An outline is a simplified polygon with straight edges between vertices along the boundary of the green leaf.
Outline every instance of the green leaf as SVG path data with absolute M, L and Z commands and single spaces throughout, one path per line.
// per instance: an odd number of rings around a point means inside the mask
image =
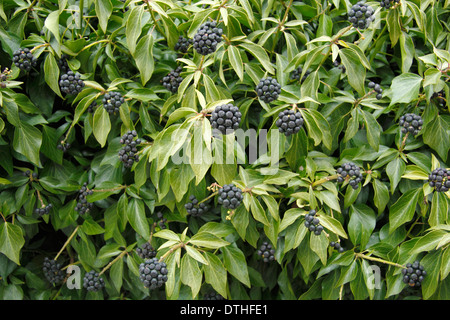
M 0 224 L 0 252 L 4 254 L 7 257 L 18 265 L 20 265 L 20 253 L 21 249 L 25 243 L 24 235 L 21 227 L 7 222 L 3 222 L 5 223 Z
M 127 213 L 127 218 L 130 224 L 135 231 L 145 239 L 150 239 L 150 228 L 145 213 L 145 206 L 143 201 L 132 197 L 128 204 Z
M 361 110 L 361 113 L 364 119 L 366 125 L 365 127 L 367 135 L 367 139 L 370 145 L 374 150 L 378 152 L 380 143 L 380 138 L 381 132 L 382 130 L 380 125 L 375 118 L 372 113 L 368 112 L 364 110 Z
M 144 11 L 144 5 L 140 5 L 132 8 L 130 13 L 126 22 L 126 29 L 125 34 L 128 48 L 133 56 L 139 37 L 142 31 L 141 25 L 141 21 Z
M 96 14 L 98 18 L 100 26 L 104 33 L 106 33 L 107 25 L 113 10 L 113 5 L 112 5 L 110 0 L 95 0 L 95 8 Z
M 275 71 L 270 62 L 269 56 L 268 55 L 264 48 L 256 44 L 249 41 L 247 42 L 243 42 L 239 44 L 239 46 L 246 50 L 249 54 L 253 55 L 261 64 L 264 69 L 270 74 L 274 74 L 276 72 Z
M 244 77 L 243 63 L 242 60 L 239 50 L 234 46 L 230 45 L 228 48 L 228 56 L 232 67 L 238 76 L 241 81 L 243 81 Z
M 366 73 L 366 70 L 361 62 L 360 57 L 353 50 L 346 48 L 339 50 L 339 55 L 341 59 L 342 63 L 345 67 L 348 80 L 348 83 L 357 91 L 360 96 L 364 96 L 364 85 Z
M 264 209 L 259 201 L 256 197 L 257 196 L 250 196 L 250 204 L 251 212 L 256 221 L 262 222 L 265 225 L 269 225 L 269 221 L 268 220 Z
M 248 273 L 247 264 L 245 257 L 243 253 L 239 248 L 231 246 L 227 246 L 222 248 L 224 264 L 227 271 L 237 279 L 248 287 L 250 288 L 251 286 Z
M 410 221 L 413 217 L 419 197 L 423 194 L 422 188 L 418 188 L 409 190 L 405 193 L 390 207 L 389 218 L 390 222 L 389 227 L 389 233 L 391 233 L 400 226 L 405 223 Z
M 227 272 L 224 266 L 219 258 L 213 254 L 209 252 L 205 252 L 205 258 L 209 264 L 202 266 L 205 277 L 205 282 L 209 284 L 221 295 L 226 298 L 227 296 Z
M 424 143 L 428 145 L 436 151 L 441 158 L 445 161 L 447 160 L 447 156 L 450 148 L 449 129 L 450 131 L 449 124 L 443 118 L 442 116 L 438 115 L 432 119 L 429 123 L 427 123 L 423 130 L 423 139 Z
M 44 66 L 44 70 L 45 80 L 46 82 L 49 86 L 58 96 L 62 97 L 60 90 L 59 83 L 59 75 L 60 73 L 58 65 L 53 55 L 52 54 L 48 54 L 45 59 Z
M 374 212 L 369 206 L 362 204 L 355 204 L 350 207 L 350 219 L 348 225 L 348 230 L 350 239 L 355 246 L 360 246 L 361 250 L 365 249 L 366 246 L 375 227 L 376 223 L 376 217 Z
M 188 255 L 184 255 L 181 260 L 181 268 L 180 275 L 182 283 L 190 287 L 192 292 L 192 297 L 196 297 L 200 290 L 202 282 L 202 273 L 198 265 L 198 262 Z
M 136 47 L 135 51 L 133 55 L 138 69 L 140 73 L 141 81 L 142 85 L 144 85 L 148 82 L 152 75 L 154 70 L 153 48 L 153 44 L 154 40 L 152 34 L 148 34 L 141 38 L 138 43 Z
M 393 194 L 397 187 L 406 168 L 406 164 L 404 162 L 401 158 L 396 158 L 396 159 L 388 163 L 386 167 L 386 172 L 390 180 L 391 193 Z
M 400 21 L 400 17 L 399 10 L 389 10 L 386 19 L 390 38 L 391 42 L 391 47 L 394 47 L 402 33 L 401 28 Z
M 436 226 L 441 224 L 445 224 L 448 218 L 449 208 L 449 199 L 446 195 L 441 192 L 434 192 L 433 197 L 431 203 L 431 208 L 429 217 L 428 222 L 431 227 Z
M 40 157 L 39 153 L 42 142 L 42 133 L 36 127 L 32 126 L 25 122 L 21 122 L 19 126 L 15 127 L 14 136 L 13 146 L 15 150 L 25 156 L 26 158 L 37 166 L 40 166 Z
M 226 241 L 221 239 L 215 235 L 211 233 L 205 232 L 199 232 L 194 235 L 191 238 L 188 242 L 196 246 L 199 246 L 207 248 L 215 249 L 223 247 L 229 245 L 230 243 Z
M 398 103 L 409 103 L 417 98 L 419 94 L 421 85 L 423 79 L 419 75 L 411 73 L 403 73 L 393 79 L 391 85 L 390 90 L 386 94 L 391 98 L 390 106 L 394 105 Z
M 108 112 L 107 112 L 105 108 L 101 107 L 100 107 L 98 108 L 97 108 L 94 114 L 93 123 L 93 132 L 95 137 L 101 146 L 102 147 L 104 147 L 107 141 L 108 136 L 111 129 L 111 123 Z
M 348 237 L 341 223 L 336 219 L 330 216 L 323 214 L 324 215 L 320 215 L 320 224 L 325 228 L 334 233 L 338 236 L 347 239 Z

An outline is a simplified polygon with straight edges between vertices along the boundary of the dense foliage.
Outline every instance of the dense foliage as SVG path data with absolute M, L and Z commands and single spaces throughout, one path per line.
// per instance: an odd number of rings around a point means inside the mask
M 450 299 L 450 179 L 449 160 L 450 138 L 450 0 L 369 1 L 337 0 L 2 0 L 0 4 L 0 299 L 365 299 Z

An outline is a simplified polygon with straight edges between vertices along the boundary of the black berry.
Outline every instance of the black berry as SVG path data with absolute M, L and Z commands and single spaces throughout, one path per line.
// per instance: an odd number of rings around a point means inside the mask
M 259 84 L 256 87 L 256 92 L 259 98 L 263 101 L 267 103 L 277 100 L 281 92 L 281 86 L 277 81 L 277 80 L 271 77 L 267 77 L 260 80 Z
M 88 189 L 87 184 L 88 183 L 84 183 L 79 192 L 77 199 L 77 203 L 74 210 L 78 212 L 82 215 L 87 213 L 93 208 L 94 204 L 88 202 L 86 197 L 93 194 L 93 191 Z
M 89 291 L 91 291 L 95 292 L 100 290 L 105 287 L 105 283 L 103 278 L 101 277 L 100 277 L 99 273 L 94 270 L 90 270 L 92 271 L 87 272 L 84 277 L 83 280 L 83 287 Z
M 281 133 L 285 134 L 287 136 L 294 134 L 300 131 L 301 127 L 303 126 L 304 120 L 300 112 L 292 110 L 286 110 L 280 112 L 276 121 L 276 125 Z
M 344 73 L 346 72 L 346 69 L 344 65 L 337 59 L 334 61 L 333 62 L 333 66 L 338 68 L 341 69 L 341 72 Z
M 348 14 L 348 21 L 351 22 L 354 28 L 363 29 L 368 28 L 371 22 L 375 20 L 374 11 L 371 7 L 366 4 L 365 5 L 365 1 L 360 1 L 356 3 L 358 4 L 353 5 Z
M 233 184 L 228 184 L 219 189 L 218 194 L 218 203 L 224 207 L 225 208 L 231 209 L 235 209 L 240 205 L 243 198 L 242 191 Z
M 85 85 L 84 81 L 82 80 L 81 79 L 81 75 L 78 73 L 74 73 L 74 72 L 70 70 L 66 72 L 61 74 L 59 83 L 61 91 L 67 94 L 72 95 L 76 95 L 81 92 Z
M 20 69 L 26 72 L 30 71 L 32 67 L 35 67 L 37 63 L 37 59 L 36 58 L 30 50 L 31 49 L 25 48 L 19 48 L 19 49 L 13 52 L 13 56 L 12 60 L 15 65 Z
M 158 213 L 157 211 L 157 217 L 159 220 L 158 224 L 160 228 L 161 229 L 165 229 L 167 228 L 166 224 L 167 222 L 167 218 L 164 217 L 163 213 L 159 211 Z
M 226 134 L 230 133 L 239 128 L 240 123 L 242 114 L 237 107 L 232 104 L 221 105 L 217 106 L 213 112 L 210 119 L 212 128 L 219 130 L 222 134 L 226 135 Z
M 385 8 L 388 9 L 395 4 L 400 2 L 400 0 L 380 0 L 380 6 Z
M 37 208 L 33 211 L 40 216 L 44 215 L 45 214 L 49 214 L 51 209 L 53 208 L 53 206 L 50 202 L 50 204 L 44 206 L 40 208 Z
M 422 128 L 423 122 L 421 116 L 411 113 L 406 113 L 406 114 L 400 117 L 399 120 L 399 125 L 401 128 L 401 132 L 406 134 L 408 132 L 414 135 L 414 136 L 417 135 Z
M 204 300 L 225 300 L 225 298 L 221 295 L 218 293 L 214 291 L 212 291 L 204 295 Z
M 168 271 L 165 262 L 159 262 L 157 258 L 151 258 L 153 259 L 148 259 L 141 263 L 139 267 L 140 279 L 143 283 L 145 287 L 151 289 L 155 289 L 161 287 L 168 279 L 167 275 Z
M 437 192 L 447 192 L 450 188 L 450 170 L 448 170 L 444 168 L 438 168 L 434 170 L 433 170 L 428 179 L 430 187 L 434 188 Z
M 444 90 L 442 90 L 438 92 L 434 92 L 432 96 L 431 95 L 431 99 L 433 99 L 439 107 L 444 108 L 446 107 L 446 96 Z
M 402 269 L 403 278 L 403 282 L 407 284 L 411 287 L 420 287 L 422 282 L 427 274 L 422 265 L 420 265 L 419 261 L 415 261 L 414 263 L 408 263 L 406 264 L 406 268 Z
M 141 258 L 146 259 L 150 259 L 156 257 L 157 252 L 149 242 L 143 243 L 140 247 L 136 248 L 136 252 Z
M 118 155 L 120 161 L 124 163 L 125 168 L 131 168 L 135 162 L 139 162 L 139 157 L 137 147 L 142 141 L 139 139 L 133 139 L 137 137 L 137 132 L 133 130 L 134 131 L 129 131 L 122 136 L 119 142 L 124 145 L 119 151 Z
M 269 242 L 266 241 L 262 243 L 262 244 L 258 250 L 257 252 L 258 256 L 262 257 L 264 262 L 266 263 L 270 261 L 274 261 L 275 259 L 275 255 L 274 257 L 275 251 L 272 246 Z
M 188 51 L 189 47 L 193 42 L 193 40 L 191 39 L 186 38 L 182 36 L 179 36 L 179 38 L 177 42 L 174 47 L 174 50 L 179 51 L 183 53 L 185 53 Z
M 98 102 L 94 101 L 88 106 L 87 111 L 90 113 L 94 113 L 95 110 L 93 110 L 97 107 L 97 103 Z
M 376 96 L 377 100 L 381 100 L 382 98 L 382 94 L 383 90 L 380 85 L 372 81 L 370 81 L 368 85 L 368 87 L 372 89 L 377 93 Z
M 216 51 L 217 44 L 222 41 L 222 36 L 223 30 L 217 27 L 215 22 L 209 22 L 209 21 L 200 26 L 200 27 L 193 39 L 193 47 L 199 54 L 203 55 L 207 55 L 212 53 Z
M 316 236 L 320 235 L 323 230 L 324 229 L 322 225 L 320 225 L 320 221 L 319 218 L 316 217 L 316 210 L 310 210 L 308 214 L 305 217 L 304 225 L 309 231 L 314 233 Z
M 201 216 L 202 214 L 206 213 L 209 209 L 208 205 L 204 202 L 200 203 L 199 202 L 193 194 L 189 198 L 190 202 L 186 203 L 185 206 L 187 213 L 195 217 Z
M 362 181 L 363 177 L 359 167 L 355 164 L 353 162 L 349 162 L 341 165 L 337 170 L 338 177 L 337 180 L 338 183 L 341 183 L 348 179 L 348 182 L 351 187 L 356 190 L 357 189 L 360 182 Z
M 103 105 L 106 110 L 109 114 L 114 114 L 118 112 L 120 107 L 124 102 L 125 101 L 121 93 L 119 92 L 109 92 L 104 95 L 104 96 L 102 100 Z
M 70 68 L 67 61 L 67 56 L 64 54 L 62 54 L 60 60 L 59 58 L 58 62 L 57 62 L 60 69 L 62 73 L 67 73 L 70 69 Z
M 290 78 L 294 80 L 300 80 L 300 77 L 303 71 L 302 67 L 299 66 L 291 72 Z M 304 82 L 310 73 L 310 72 L 311 71 L 307 70 L 302 78 L 300 82 Z
M 179 75 L 182 71 L 182 67 L 178 67 L 174 70 L 173 70 L 168 74 L 161 80 L 162 84 L 165 88 L 173 93 L 177 92 L 179 86 L 183 80 L 183 78 Z
M 42 269 L 45 277 L 51 284 L 56 284 L 60 283 L 64 280 L 65 276 L 64 272 L 61 269 L 62 265 L 55 260 L 53 259 L 49 259 L 48 257 L 44 257 L 43 265 Z
M 330 242 L 330 246 L 336 249 L 336 251 L 337 249 L 339 253 L 341 253 L 345 251 L 346 250 L 342 247 L 341 246 L 339 242 Z

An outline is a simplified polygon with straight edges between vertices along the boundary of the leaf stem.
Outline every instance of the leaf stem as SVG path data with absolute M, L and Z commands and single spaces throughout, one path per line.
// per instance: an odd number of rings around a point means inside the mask
M 381 259 L 382 258 L 370 257 L 372 256 L 367 256 L 361 253 L 355 253 L 355 255 L 357 258 L 361 258 L 364 259 L 378 262 L 394 266 L 401 268 L 406 268 L 405 266 L 389 261 Z
M 338 177 L 337 173 L 336 175 L 328 176 L 317 181 L 316 181 L 311 185 L 312 187 L 313 188 L 326 182 L 337 179 Z
M 160 257 L 159 262 L 165 261 L 163 260 L 169 255 L 175 251 L 180 248 L 185 247 L 185 243 L 184 242 L 180 242 L 169 249 L 165 254 Z
M 78 225 L 66 241 L 61 249 L 55 257 L 54 260 L 58 260 L 57 259 L 60 255 L 70 242 L 74 236 L 75 236 L 77 232 L 80 227 L 80 225 Z
M 100 271 L 99 276 L 101 275 L 109 269 L 113 264 L 119 260 L 124 257 L 125 254 L 127 254 L 129 253 L 125 250 L 119 254 L 119 255 Z

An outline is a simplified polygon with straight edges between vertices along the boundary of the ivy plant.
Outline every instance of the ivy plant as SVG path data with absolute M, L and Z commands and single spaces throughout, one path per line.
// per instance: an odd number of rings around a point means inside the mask
M 204 299 L 301 300 L 357 300 L 450 299 L 450 84 L 450 0 L 361 1 L 341 0 L 2 0 L 0 6 L 0 299 L 67 299 L 200 300 Z

